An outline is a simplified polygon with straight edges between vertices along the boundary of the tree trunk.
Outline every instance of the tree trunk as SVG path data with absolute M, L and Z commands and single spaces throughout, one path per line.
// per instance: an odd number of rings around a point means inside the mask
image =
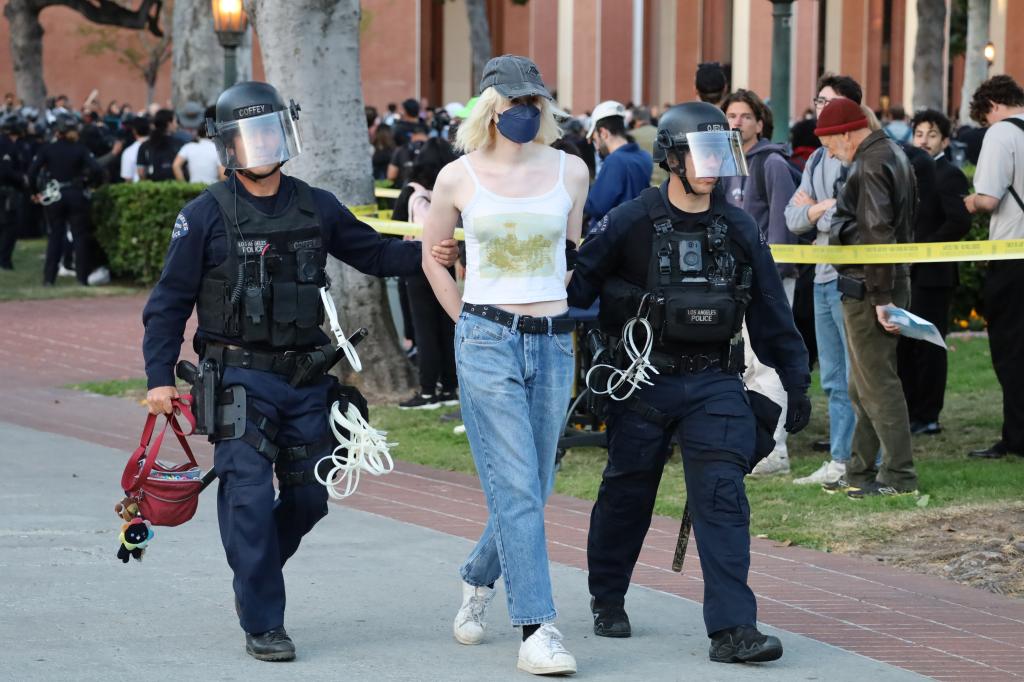
M 173 9 L 172 25 L 174 39 L 172 45 L 172 100 L 175 110 L 180 110 L 186 102 L 193 101 L 206 105 L 213 104 L 223 87 L 224 74 L 223 53 L 213 29 L 212 6 L 210 0 L 176 0 Z
M 346 205 L 370 204 L 374 201 L 370 147 L 367 140 L 361 85 L 359 53 L 359 0 L 291 0 L 252 0 L 246 4 L 260 45 L 267 80 L 278 87 L 286 101 L 294 98 L 302 107 L 300 126 L 306 150 L 287 165 L 288 173 L 334 193 Z M 344 376 L 370 397 L 380 399 L 408 391 L 412 385 L 412 367 L 401 351 L 387 304 L 384 282 L 378 278 L 366 276 L 332 258 L 327 267 L 342 326 L 349 334 L 364 325 L 371 335 L 357 348 L 364 368 L 360 374 Z
M 961 92 L 961 101 L 959 113 L 959 123 L 973 125 L 970 116 L 970 104 L 974 93 L 988 75 L 989 66 L 984 54 L 984 49 L 989 39 L 990 0 L 968 0 L 967 37 L 966 42 L 964 79 Z
M 39 11 L 30 0 L 9 0 L 3 12 L 9 23 L 10 47 L 17 94 L 20 99 L 27 105 L 40 108 L 44 106 L 47 93 L 43 74 L 42 55 L 42 44 L 43 30 L 39 20 Z
M 486 10 L 486 0 L 466 0 L 467 11 L 470 27 L 470 40 L 472 53 L 473 73 L 473 84 L 474 92 L 481 79 L 486 62 L 492 57 L 492 47 L 489 23 Z
M 914 111 L 926 108 L 944 111 L 944 92 L 943 55 L 947 49 L 946 40 L 946 0 L 917 0 L 918 25 L 915 46 L 915 53 L 913 65 L 915 80 L 913 101 L 912 106 Z

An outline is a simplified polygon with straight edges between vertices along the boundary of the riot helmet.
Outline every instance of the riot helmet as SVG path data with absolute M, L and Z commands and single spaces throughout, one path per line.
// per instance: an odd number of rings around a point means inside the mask
M 653 160 L 666 170 L 679 176 L 687 193 L 693 192 L 686 174 L 685 157 L 688 152 L 693 160 L 696 177 L 724 177 L 748 175 L 747 165 L 738 131 L 731 130 L 725 114 L 716 106 L 703 102 L 689 102 L 671 107 L 660 117 L 653 152 Z
M 65 134 L 73 131 L 77 131 L 79 127 L 79 120 L 72 114 L 64 112 L 58 114 L 54 123 L 54 128 L 58 134 Z
M 215 119 L 207 119 L 207 131 L 217 150 L 221 165 L 228 169 L 237 170 L 255 179 L 269 176 L 285 162 L 301 153 L 301 141 L 297 124 L 300 108 L 292 99 L 287 106 L 278 91 L 271 84 L 255 81 L 245 81 L 229 87 L 218 98 L 215 109 Z M 249 169 L 274 165 L 274 170 L 261 176 L 243 171 Z
M 9 114 L 0 121 L 0 131 L 5 135 L 23 135 L 26 127 L 26 123 L 19 114 Z

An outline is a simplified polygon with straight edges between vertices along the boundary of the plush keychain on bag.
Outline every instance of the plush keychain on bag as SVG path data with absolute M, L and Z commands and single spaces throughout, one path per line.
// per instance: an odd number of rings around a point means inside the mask
M 153 536 L 154 532 L 149 522 L 140 517 L 136 517 L 122 527 L 120 535 L 121 546 L 118 551 L 117 556 L 123 563 L 128 563 L 131 557 L 141 561 L 146 546 Z
M 140 515 L 138 504 L 132 497 L 124 497 L 122 501 L 116 504 L 114 510 L 117 515 L 127 522 L 131 521 Z

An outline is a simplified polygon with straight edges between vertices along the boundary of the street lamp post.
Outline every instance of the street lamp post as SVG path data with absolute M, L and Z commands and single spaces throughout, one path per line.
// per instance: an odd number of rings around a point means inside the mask
M 994 44 L 990 41 L 984 46 L 983 53 L 988 68 L 991 68 L 995 60 L 996 53 Z
M 771 85 L 771 106 L 775 126 L 773 138 L 776 142 L 788 141 L 790 113 L 790 87 L 792 4 L 794 0 L 770 0 L 773 4 L 773 29 Z
M 242 0 L 212 0 L 212 7 L 215 32 L 221 45 L 224 49 L 224 85 L 225 89 L 234 85 L 237 79 L 237 63 L 236 52 L 244 37 L 247 26 L 247 16 L 244 9 Z

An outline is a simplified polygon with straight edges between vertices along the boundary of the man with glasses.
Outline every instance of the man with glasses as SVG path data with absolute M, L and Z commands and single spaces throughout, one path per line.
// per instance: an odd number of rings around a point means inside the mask
M 850 457 L 855 418 L 848 394 L 848 360 L 841 297 L 837 287 L 837 270 L 830 264 L 819 264 L 815 266 L 814 293 L 815 331 L 822 386 L 828 399 L 830 433 L 828 442 L 824 446 L 829 450 L 830 458 L 811 474 L 793 481 L 797 485 L 834 483 L 844 477 Z M 829 244 L 830 227 L 838 193 L 845 179 L 848 167 L 821 147 L 812 154 L 805 165 L 800 185 L 785 209 L 786 225 L 797 236 L 816 229 L 815 245 Z M 829 102 L 844 97 L 860 104 L 863 93 L 858 83 L 848 76 L 825 74 L 818 82 L 818 95 L 813 101 L 817 117 Z

